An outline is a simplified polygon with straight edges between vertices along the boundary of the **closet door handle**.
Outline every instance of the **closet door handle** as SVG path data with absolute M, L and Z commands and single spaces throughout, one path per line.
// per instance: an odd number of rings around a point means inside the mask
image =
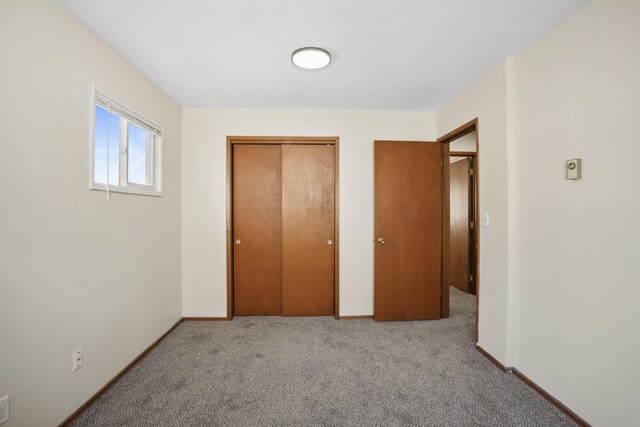
M 333 243 L 334 242 L 330 239 L 326 241 L 328 242 L 327 243 L 328 245 L 332 245 Z
M 241 240 L 240 239 L 236 239 L 235 242 L 236 245 L 240 245 L 241 244 Z

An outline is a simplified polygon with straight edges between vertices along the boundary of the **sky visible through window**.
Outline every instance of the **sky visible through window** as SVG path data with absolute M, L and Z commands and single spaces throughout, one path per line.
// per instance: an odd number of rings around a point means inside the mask
M 128 181 L 133 183 L 145 185 L 150 185 L 151 183 L 147 182 L 147 176 L 146 172 L 147 166 L 147 154 L 148 132 L 132 123 L 128 123 Z
M 107 138 L 109 143 L 109 184 L 114 185 L 119 185 L 119 118 L 116 114 L 110 113 L 106 110 L 96 105 L 95 124 L 95 152 L 94 179 L 96 183 L 107 184 Z
M 109 185 L 125 185 L 119 182 L 119 159 L 120 141 L 119 116 L 106 110 L 100 106 L 96 106 L 95 125 L 95 149 L 94 182 L 107 184 L 107 151 L 109 159 Z M 149 141 L 149 136 L 147 131 L 132 123 L 128 123 L 128 182 L 144 185 L 152 185 L 147 179 L 147 145 Z M 107 138 L 109 146 L 107 150 Z

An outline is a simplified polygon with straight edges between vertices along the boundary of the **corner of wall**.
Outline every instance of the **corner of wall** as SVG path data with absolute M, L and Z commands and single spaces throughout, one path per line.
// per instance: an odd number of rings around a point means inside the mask
M 507 238 L 507 280 L 506 333 L 505 366 L 510 367 L 516 366 L 516 351 L 517 329 L 516 321 L 517 301 L 517 245 L 516 224 L 517 220 L 516 205 L 516 184 L 517 174 L 516 168 L 517 152 L 516 129 L 516 110 L 515 75 L 514 57 L 508 57 L 505 61 L 506 107 L 506 115 L 505 119 L 506 127 L 507 195 L 507 219 L 508 223 Z

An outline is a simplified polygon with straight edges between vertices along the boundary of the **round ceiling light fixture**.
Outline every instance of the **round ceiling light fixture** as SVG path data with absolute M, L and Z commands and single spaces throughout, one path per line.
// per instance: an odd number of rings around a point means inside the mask
M 304 47 L 294 51 L 291 56 L 291 59 L 294 65 L 304 69 L 318 69 L 326 67 L 331 61 L 331 55 L 327 50 L 316 47 Z

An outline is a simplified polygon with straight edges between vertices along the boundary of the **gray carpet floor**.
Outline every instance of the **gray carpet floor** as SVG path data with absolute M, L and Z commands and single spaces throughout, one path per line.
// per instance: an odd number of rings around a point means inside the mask
M 434 426 L 565 426 L 574 425 L 571 420 L 511 374 L 501 372 L 474 349 L 475 298 L 451 287 L 451 318 L 434 321 L 393 322 L 378 323 L 369 319 L 337 321 L 331 318 L 242 317 L 229 322 L 186 321 L 181 324 L 74 422 L 76 426 Z

